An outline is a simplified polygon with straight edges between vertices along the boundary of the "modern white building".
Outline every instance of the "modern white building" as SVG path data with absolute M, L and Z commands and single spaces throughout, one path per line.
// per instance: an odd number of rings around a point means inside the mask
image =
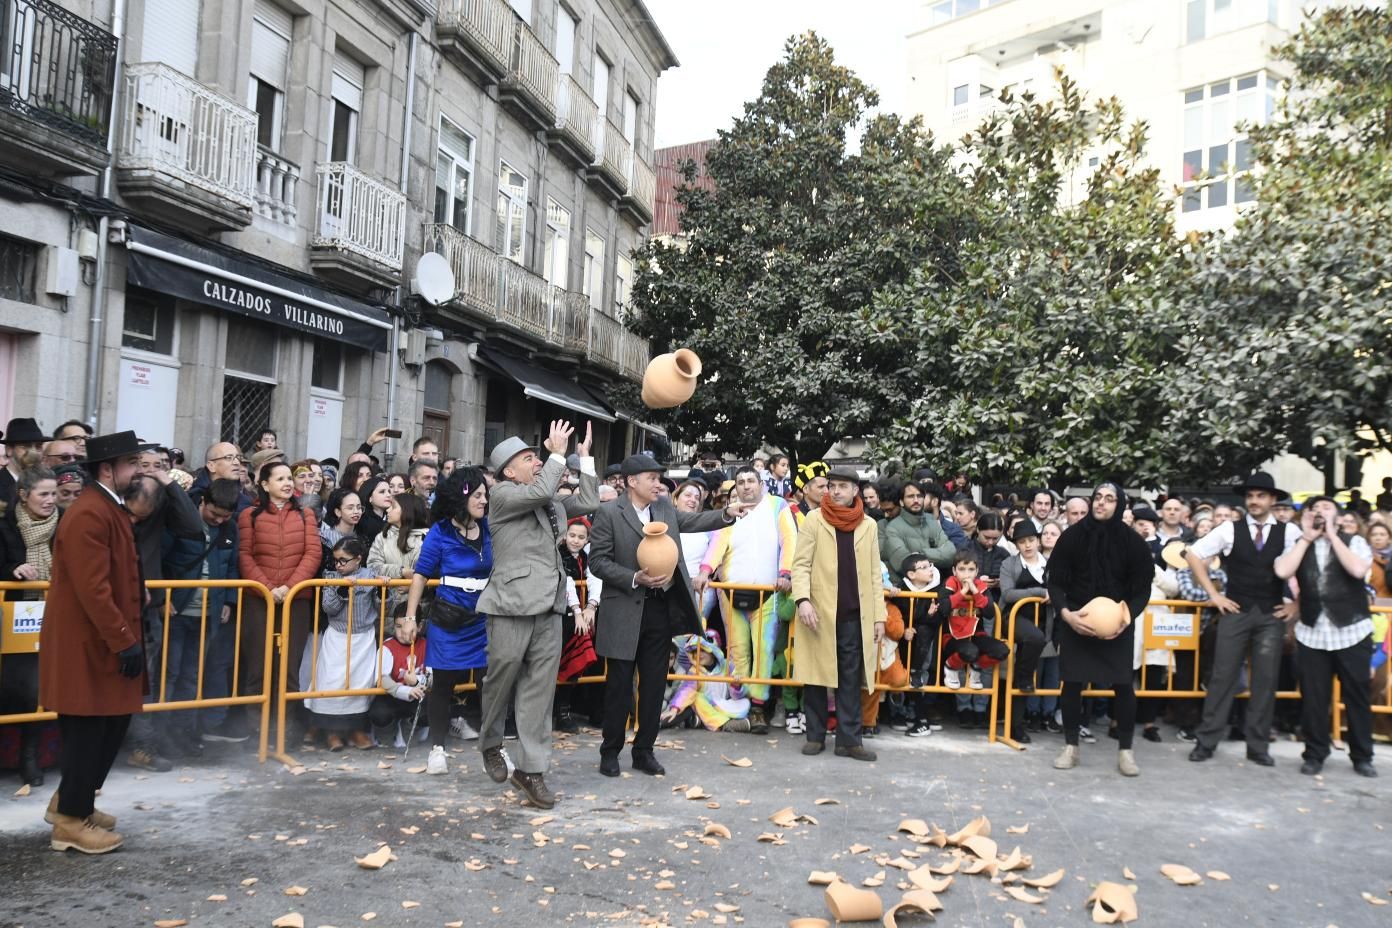
M 1243 123 L 1263 123 L 1273 115 L 1284 73 L 1272 50 L 1290 39 L 1305 17 L 1335 4 L 1324 0 L 933 0 L 919 3 L 907 39 L 908 111 L 923 115 L 927 127 L 942 141 L 957 141 L 997 107 L 1002 89 L 1047 98 L 1057 94 L 1056 68 L 1060 68 L 1092 98 L 1118 97 L 1129 118 L 1149 125 L 1147 156 L 1165 183 L 1175 188 L 1175 218 L 1178 232 L 1227 228 L 1253 193 L 1243 179 L 1252 162 Z M 1286 456 L 1271 464 L 1285 487 L 1323 490 L 1324 476 L 1302 459 Z M 1379 477 L 1392 473 L 1392 463 L 1376 455 L 1362 473 L 1337 482 L 1363 483 L 1365 494 L 1375 496 Z M 1068 197 L 1080 195 L 1088 164 L 1083 163 Z

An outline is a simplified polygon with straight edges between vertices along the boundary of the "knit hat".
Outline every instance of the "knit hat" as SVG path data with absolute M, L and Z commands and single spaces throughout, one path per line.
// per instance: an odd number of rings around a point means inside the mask
M 831 468 L 823 461 L 815 461 L 799 465 L 794 480 L 794 489 L 799 491 L 818 477 L 826 477 L 829 473 Z

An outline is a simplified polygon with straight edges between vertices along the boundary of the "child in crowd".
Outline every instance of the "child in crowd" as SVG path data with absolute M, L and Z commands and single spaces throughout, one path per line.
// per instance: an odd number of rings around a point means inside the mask
M 404 748 L 410 732 L 409 722 L 419 711 L 429 686 L 427 668 L 427 640 L 420 636 L 416 618 L 407 615 L 404 601 L 396 608 L 393 623 L 393 636 L 385 641 L 378 652 L 378 685 L 386 690 L 386 694 L 374 696 L 368 712 L 377 744 Z M 405 729 L 400 728 L 403 722 L 407 723 Z
M 909 674 L 899 656 L 899 647 L 907 632 L 903 614 L 898 606 L 892 600 L 886 603 L 886 620 L 884 634 L 878 645 L 876 685 L 881 684 L 894 688 L 901 688 L 909 684 Z M 863 737 L 876 737 L 880 731 L 879 721 L 880 703 L 887 693 L 877 689 L 872 692 L 861 692 L 862 724 Z M 890 582 L 887 569 L 882 569 L 886 592 L 891 592 L 894 588 Z
M 908 612 L 913 621 L 908 622 L 903 637 L 909 644 L 910 683 L 915 687 L 933 684 L 930 668 L 937 667 L 936 649 L 942 622 L 942 599 L 944 595 L 940 571 L 923 553 L 914 553 L 907 556 L 899 568 L 903 589 L 909 592 L 926 593 L 937 593 L 938 599 L 902 599 L 902 610 Z M 933 701 L 932 693 L 918 693 L 913 696 L 913 720 L 905 733 L 911 737 L 925 737 L 942 727 L 929 720 L 929 710 Z
M 996 639 L 984 630 L 979 610 L 990 608 L 991 600 L 984 584 L 979 583 L 977 557 L 969 550 L 956 552 L 953 562 L 953 576 L 946 581 L 945 588 L 949 595 L 948 629 L 950 637 L 947 647 L 945 682 L 950 689 L 961 689 L 963 675 L 968 676 L 968 688 L 982 690 L 981 671 L 993 667 L 1008 657 L 1009 649 L 1005 643 Z
M 594 621 L 602 589 L 602 581 L 588 569 L 588 550 L 591 522 L 583 516 L 570 519 L 559 545 L 562 563 L 566 573 L 567 614 L 563 617 L 562 632 L 563 649 L 557 677 L 558 681 L 553 708 L 553 727 L 556 731 L 574 733 L 579 731 L 577 716 L 586 714 L 585 709 L 600 706 L 599 686 L 584 687 L 591 692 L 577 693 L 580 687 L 568 684 L 598 662 L 593 642 Z M 583 599 L 579 585 L 584 582 Z
M 318 690 L 369 689 L 377 686 L 377 633 L 379 613 L 379 587 L 355 584 L 348 587 L 326 586 L 321 589 L 321 617 L 326 626 L 322 633 L 313 666 L 312 688 Z M 324 730 L 330 751 L 341 751 L 346 743 L 362 750 L 372 749 L 374 743 L 367 732 L 370 697 L 365 695 L 306 699 L 305 704 L 311 715 L 311 729 L 305 740 L 311 741 L 314 730 Z M 367 545 L 355 535 L 347 535 L 336 541 L 331 552 L 332 569 L 324 571 L 324 579 L 372 580 L 376 575 L 365 564 Z M 300 680 L 310 680 L 309 665 L 314 648 L 306 646 Z
M 690 708 L 707 730 L 765 734 L 769 727 L 758 719 L 749 719 L 751 703 L 742 685 L 719 681 L 701 682 L 681 681 L 673 692 L 661 718 L 664 725 L 670 727 Z M 708 629 L 703 637 L 690 634 L 675 638 L 677 649 L 675 671 L 679 675 L 703 674 L 725 676 L 730 674 L 730 667 L 721 648 L 719 633 Z

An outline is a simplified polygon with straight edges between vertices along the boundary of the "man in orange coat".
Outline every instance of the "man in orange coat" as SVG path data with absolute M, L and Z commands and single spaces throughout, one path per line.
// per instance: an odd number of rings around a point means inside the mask
M 139 455 L 155 446 L 140 444 L 133 431 L 88 439 L 86 464 L 92 484 L 69 508 L 59 526 L 54 545 L 51 584 L 40 640 L 40 699 L 42 706 L 57 713 L 62 740 L 61 781 L 44 818 L 53 825 L 51 848 L 62 851 L 71 848 L 87 854 L 102 854 L 120 847 L 122 838 L 114 831 L 115 819 L 94 808 L 95 793 L 103 786 L 134 712 L 140 711 L 147 685 L 141 617 L 145 595 L 130 517 L 122 503 L 122 494 L 139 468 Z

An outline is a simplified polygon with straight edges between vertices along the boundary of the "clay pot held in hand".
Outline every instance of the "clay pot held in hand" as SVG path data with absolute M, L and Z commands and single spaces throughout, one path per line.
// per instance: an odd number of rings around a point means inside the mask
M 683 348 L 673 352 L 657 356 L 651 360 L 645 371 L 642 388 L 642 401 L 651 409 L 676 407 L 688 400 L 693 395 L 702 367 L 699 357 L 691 350 Z
M 1085 614 L 1085 619 L 1099 638 L 1112 638 L 1130 621 L 1129 609 L 1125 603 L 1105 597 L 1096 597 L 1083 606 L 1079 611 Z
M 644 526 L 644 537 L 637 547 L 636 555 L 639 567 L 650 577 L 671 577 L 675 572 L 679 556 L 678 544 L 667 534 L 668 527 L 666 523 L 652 520 Z

